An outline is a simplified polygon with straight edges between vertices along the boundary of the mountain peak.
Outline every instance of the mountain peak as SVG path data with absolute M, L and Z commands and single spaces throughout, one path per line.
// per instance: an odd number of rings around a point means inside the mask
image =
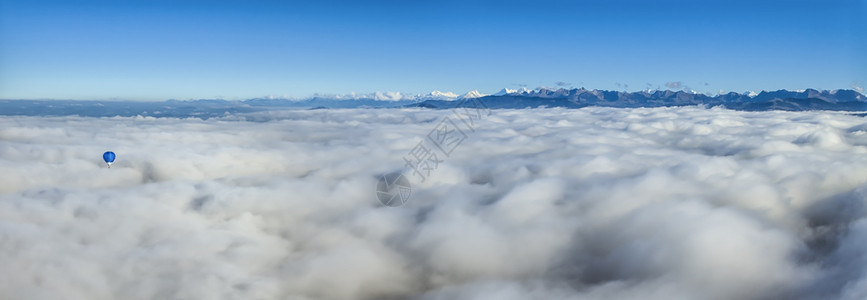
M 464 99 L 479 98 L 486 96 L 485 94 L 482 94 L 476 90 L 471 90 L 473 91 L 468 92 L 462 96 L 461 95 L 460 99 Z
M 429 95 L 437 97 L 440 97 L 455 98 L 459 96 L 455 93 L 451 92 L 442 92 L 435 90 L 436 91 L 432 91 Z
M 518 91 L 514 89 L 503 88 L 503 89 L 492 95 L 497 96 L 501 96 L 510 94 L 515 93 Z
M 435 90 L 427 94 L 421 95 L 417 95 L 414 100 L 456 100 L 459 96 L 458 94 L 451 92 L 443 92 Z

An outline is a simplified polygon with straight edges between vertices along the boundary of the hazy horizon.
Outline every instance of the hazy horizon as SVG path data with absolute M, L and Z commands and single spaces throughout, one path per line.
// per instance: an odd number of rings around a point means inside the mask
M 183 101 L 212 100 L 239 101 L 263 99 L 307 100 L 317 98 L 323 98 L 341 100 L 372 99 L 386 101 L 406 100 L 416 98 L 435 97 L 434 93 L 449 93 L 455 95 L 451 98 L 457 99 L 468 93 L 475 92 L 480 92 L 482 96 L 491 96 L 505 89 L 514 90 L 518 89 L 503 88 L 495 91 L 488 91 L 470 90 L 462 93 L 435 89 L 428 92 L 415 94 L 393 91 L 377 91 L 365 93 L 350 93 L 346 94 L 326 93 L 317 93 L 304 97 L 296 97 L 269 95 L 246 98 L 191 98 L 183 99 L 177 98 L 138 100 L 120 98 L 98 99 L 38 98 L 18 98 L 12 99 L 0 98 L 0 100 L 19 100 L 42 101 L 123 101 L 146 102 Z M 611 90 L 583 87 L 551 87 L 539 86 L 528 91 L 537 91 L 541 89 L 554 90 L 564 89 L 568 90 L 581 89 L 631 93 L 664 91 L 693 93 L 713 96 L 717 96 L 733 92 L 745 95 L 764 92 L 785 91 L 801 92 L 811 89 L 830 92 L 842 90 L 850 90 L 864 95 L 863 88 L 857 87 L 834 89 L 819 89 L 813 88 L 768 90 L 770 89 L 741 91 L 718 91 L 714 93 L 701 93 L 694 90 L 665 88 L 659 89 L 654 88 L 631 90 Z

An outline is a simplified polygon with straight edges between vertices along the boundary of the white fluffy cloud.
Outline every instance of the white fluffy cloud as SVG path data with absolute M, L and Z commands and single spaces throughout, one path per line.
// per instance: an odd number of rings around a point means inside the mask
M 405 167 L 402 157 L 451 112 L 415 109 L 323 110 L 271 112 L 212 119 L 37 117 L 0 117 L 0 299 L 364 299 L 399 298 L 440 299 L 699 299 L 829 298 L 862 299 L 867 293 L 867 210 L 867 122 L 860 117 L 828 112 L 744 112 L 693 107 L 640 109 L 589 108 L 581 109 L 498 110 L 476 123 L 476 130 L 423 183 L 414 179 L 412 200 L 399 209 L 380 206 L 375 195 L 376 176 Z M 101 163 L 101 152 L 113 149 L 119 157 L 110 170 Z

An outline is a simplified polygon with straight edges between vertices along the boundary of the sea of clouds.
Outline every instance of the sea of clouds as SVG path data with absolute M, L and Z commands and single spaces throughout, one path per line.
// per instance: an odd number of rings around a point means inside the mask
M 454 111 L 414 109 L 301 110 L 234 115 L 206 120 L 173 118 L 0 117 L 0 299 L 699 299 L 866 299 L 867 289 L 867 119 L 838 112 L 741 112 L 716 108 L 682 107 L 625 109 L 614 108 L 495 110 L 476 121 L 474 130 L 422 182 L 408 171 L 413 196 L 403 207 L 386 207 L 379 203 L 376 192 L 378 175 L 406 169 L 403 157 Z M 109 170 L 100 159 L 104 150 L 116 151 L 118 159 Z

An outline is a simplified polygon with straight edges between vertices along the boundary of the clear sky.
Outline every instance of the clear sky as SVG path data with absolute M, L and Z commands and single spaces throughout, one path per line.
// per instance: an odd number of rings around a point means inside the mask
M 240 99 L 267 96 L 307 97 L 315 93 L 364 93 L 382 91 L 425 93 L 435 90 L 463 93 L 473 89 L 489 94 L 505 87 L 581 87 L 617 90 L 665 89 L 670 82 L 702 92 L 819 88 L 830 89 L 867 87 L 867 0 L 685 1 L 544 1 L 196 1 L 142 0 L 84 1 L 0 0 L 0 99 L 110 99 L 149 100 L 209 98 Z

